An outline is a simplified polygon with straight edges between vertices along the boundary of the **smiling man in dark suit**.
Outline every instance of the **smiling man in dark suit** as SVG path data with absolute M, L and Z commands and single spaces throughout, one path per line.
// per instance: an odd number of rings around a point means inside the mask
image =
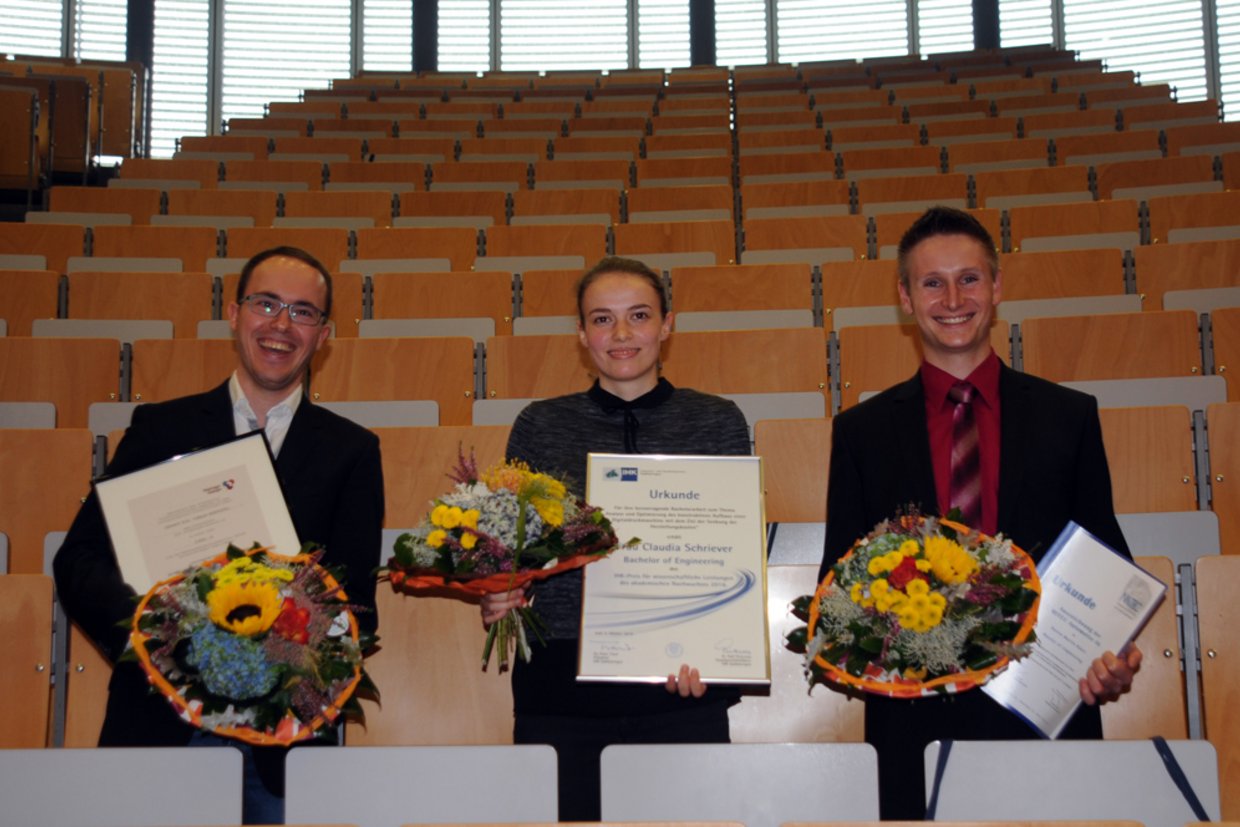
M 384 502 L 379 440 L 365 429 L 305 400 L 304 383 L 312 356 L 329 334 L 327 323 L 331 307 L 331 278 L 322 264 L 302 250 L 282 246 L 255 255 L 243 268 L 236 296 L 228 311 L 239 363 L 229 380 L 205 393 L 138 407 L 108 469 L 108 474 L 122 474 L 259 429 L 264 430 L 276 459 L 277 473 L 299 538 L 325 546 L 324 565 L 342 567 L 350 603 L 367 608 L 357 616 L 362 629 L 375 631 L 373 569 L 378 565 Z M 126 647 L 128 633 L 117 624 L 132 616 L 134 591 L 123 579 L 94 493 L 79 512 L 54 562 L 57 592 L 67 612 L 115 665 L 99 746 L 168 746 L 219 741 L 182 723 L 166 700 L 152 692 L 136 662 L 115 663 Z M 246 758 L 246 823 L 281 823 L 284 749 L 256 748 Z
M 921 216 L 904 235 L 899 247 L 899 293 L 902 309 L 916 319 L 924 360 L 916 376 L 837 416 L 833 425 L 825 551 L 820 577 L 861 537 L 905 506 L 918 506 L 924 513 L 943 514 L 958 506 L 967 515 L 966 522 L 988 534 L 1001 532 L 1039 559 L 1071 519 L 1126 555 L 1128 550 L 1114 514 L 1109 476 L 1095 399 L 1004 366 L 990 346 L 990 327 L 1001 296 L 1002 278 L 992 237 L 974 217 L 960 210 L 936 206 Z M 1011 739 L 1037 737 L 1031 729 L 980 691 L 913 701 L 866 697 L 866 738 L 879 752 L 881 818 L 920 819 L 924 816 L 923 747 L 936 739 Z M 1086 704 L 1060 737 L 1100 738 L 1102 728 L 1096 704 L 1121 695 L 1130 685 L 1142 655 L 1133 647 L 1117 656 L 1107 652 L 1080 680 L 1080 693 Z M 961 438 L 962 407 L 969 437 Z

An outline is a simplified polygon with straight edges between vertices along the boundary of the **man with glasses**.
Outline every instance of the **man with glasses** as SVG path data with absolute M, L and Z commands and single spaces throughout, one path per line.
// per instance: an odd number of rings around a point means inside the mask
M 325 547 L 324 565 L 343 568 L 350 603 L 363 607 L 357 621 L 368 632 L 376 629 L 374 568 L 378 565 L 384 501 L 379 442 L 371 432 L 305 400 L 303 385 L 312 356 L 328 336 L 332 278 L 322 264 L 303 250 L 283 246 L 256 254 L 243 267 L 235 299 L 227 309 L 235 340 L 238 365 L 229 380 L 205 393 L 138 407 L 108 469 L 109 475 L 125 473 L 262 428 L 276 458 L 276 468 L 299 538 Z M 79 512 L 54 563 L 57 592 L 68 614 L 115 664 L 99 746 L 171 746 L 224 741 L 186 726 L 163 697 L 151 693 L 144 675 L 135 662 L 116 662 L 126 647 L 128 632 L 119 624 L 134 613 L 134 590 L 123 581 L 97 500 L 93 493 Z M 284 749 L 256 748 L 246 754 L 245 823 L 282 823 Z

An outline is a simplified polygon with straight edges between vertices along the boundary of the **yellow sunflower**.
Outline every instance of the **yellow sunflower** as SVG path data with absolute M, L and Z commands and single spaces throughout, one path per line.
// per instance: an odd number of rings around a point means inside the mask
M 279 616 L 282 605 L 282 599 L 277 588 L 271 582 L 250 582 L 219 585 L 208 594 L 206 600 L 209 610 L 209 618 L 219 627 L 240 636 L 252 637 L 268 630 Z

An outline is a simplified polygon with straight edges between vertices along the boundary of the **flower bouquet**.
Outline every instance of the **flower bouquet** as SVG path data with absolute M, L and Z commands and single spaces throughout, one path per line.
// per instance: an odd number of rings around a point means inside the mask
M 618 544 L 616 534 L 602 511 L 569 495 L 564 482 L 515 462 L 498 463 L 480 474 L 472 451 L 468 459 L 458 454 L 458 464 L 448 476 L 456 483 L 453 490 L 434 500 L 429 515 L 413 532 L 402 534 L 396 542 L 392 559 L 379 573 L 397 590 L 408 593 L 446 588 L 474 596 L 505 592 L 606 557 Z M 527 628 L 542 642 L 542 625 L 531 607 L 519 607 L 489 627 L 482 654 L 482 665 L 485 669 L 498 642 L 499 669 L 507 669 L 509 654 L 515 648 L 527 663 L 532 655 Z
M 1009 661 L 1029 654 L 1041 585 L 1034 565 L 1026 553 L 1001 536 L 990 538 L 949 520 L 910 514 L 879 524 L 870 535 L 857 541 L 825 578 L 814 594 L 794 601 L 793 613 L 808 624 L 789 634 L 788 648 L 805 653 L 810 685 L 829 682 L 887 696 L 910 698 L 944 692 L 959 692 L 980 685 Z
M 155 689 L 165 696 L 185 721 L 209 731 L 256 745 L 287 745 L 311 738 L 345 709 L 358 686 L 371 687 L 362 670 L 362 651 L 374 638 L 363 639 L 346 597 L 335 577 L 319 564 L 322 551 L 285 557 L 259 547 L 246 552 L 231 546 L 223 554 L 156 584 L 141 600 L 132 621 L 131 648 Z

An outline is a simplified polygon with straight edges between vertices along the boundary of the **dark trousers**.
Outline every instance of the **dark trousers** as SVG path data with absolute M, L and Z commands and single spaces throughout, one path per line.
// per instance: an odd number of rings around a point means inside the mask
M 600 755 L 603 748 L 611 744 L 696 743 L 729 743 L 728 704 L 718 703 L 687 710 L 651 715 L 623 717 L 588 717 L 518 714 L 515 719 L 514 741 L 519 744 L 548 744 L 556 749 L 558 760 L 559 821 L 601 821 L 600 792 Z

